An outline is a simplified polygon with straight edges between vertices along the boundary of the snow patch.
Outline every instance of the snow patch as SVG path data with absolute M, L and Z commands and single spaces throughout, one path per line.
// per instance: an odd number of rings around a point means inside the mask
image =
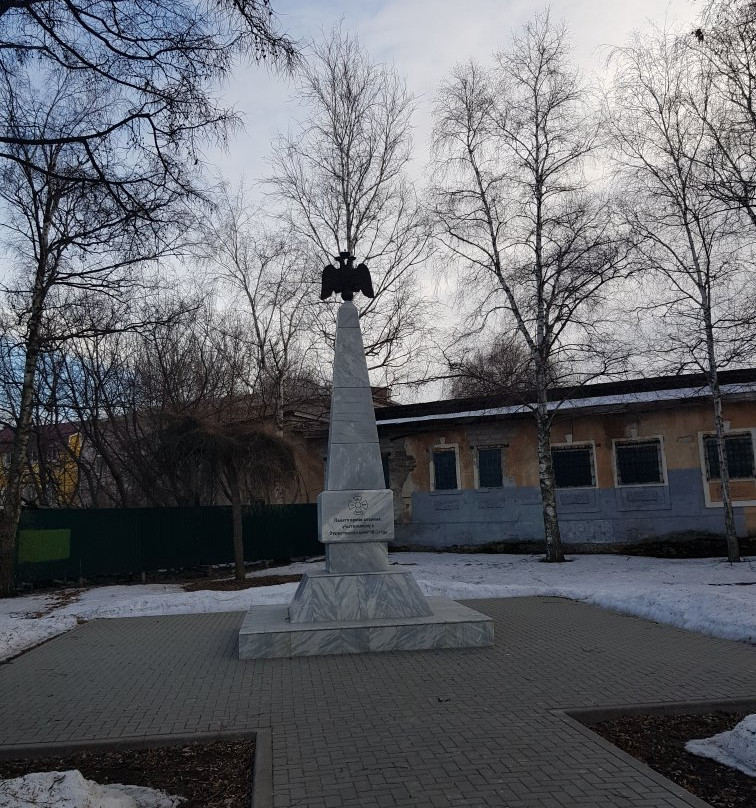
M 699 756 L 709 758 L 735 769 L 739 770 L 752 777 L 756 777 L 756 713 L 746 717 L 731 730 L 707 738 L 688 741 L 685 746 L 686 751 Z
M 17 617 L 4 620 L 0 619 L 0 660 L 15 656 L 28 648 L 39 644 L 75 627 L 77 623 L 76 617 L 56 615 L 42 618 Z
M 17 778 L 0 781 L 0 808 L 92 808 L 175 808 L 186 798 L 169 795 L 165 792 L 138 786 L 116 784 L 104 785 L 85 779 L 77 769 L 64 772 L 57 771 L 28 774 Z
M 609 555 L 575 555 L 569 564 L 542 564 L 537 555 L 473 554 L 452 553 L 390 553 L 391 565 L 411 570 L 424 594 L 459 600 L 532 596 L 550 596 L 567 598 L 721 638 L 756 643 L 756 564 L 752 560 L 737 564 L 715 559 L 663 559 Z M 181 586 L 164 584 L 101 587 L 80 591 L 77 600 L 65 603 L 58 594 L 0 599 L 0 661 L 73 627 L 80 621 L 104 618 L 136 617 L 218 612 L 244 612 L 254 605 L 290 603 L 298 584 L 290 583 L 232 591 L 184 591 Z M 276 575 L 290 575 L 319 569 L 321 564 L 301 562 L 275 569 Z M 254 577 L 271 575 L 270 569 L 249 574 Z

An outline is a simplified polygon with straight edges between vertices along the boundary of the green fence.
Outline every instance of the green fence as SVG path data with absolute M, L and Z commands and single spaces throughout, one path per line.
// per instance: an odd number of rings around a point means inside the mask
M 22 582 L 87 578 L 229 563 L 233 561 L 231 507 L 185 507 L 176 508 L 50 509 L 24 511 L 20 521 L 17 544 L 17 577 Z M 246 561 L 284 559 L 316 555 L 323 552 L 323 546 L 318 542 L 316 504 L 257 506 L 243 509 L 243 530 Z

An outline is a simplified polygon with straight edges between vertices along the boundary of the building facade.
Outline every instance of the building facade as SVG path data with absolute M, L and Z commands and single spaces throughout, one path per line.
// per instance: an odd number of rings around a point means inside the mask
M 560 526 L 563 542 L 575 549 L 627 549 L 658 542 L 718 541 L 725 532 L 716 448 L 712 440 L 713 410 L 706 382 L 700 374 L 588 385 L 564 399 L 564 391 L 553 391 L 554 419 L 551 434 Z M 544 535 L 537 462 L 535 421 L 525 405 L 510 401 L 482 398 L 376 408 L 376 414 L 387 481 L 395 494 L 396 544 L 414 547 L 490 547 L 539 545 Z M 743 538 L 756 536 L 756 370 L 721 373 L 727 434 L 726 446 L 738 535 Z

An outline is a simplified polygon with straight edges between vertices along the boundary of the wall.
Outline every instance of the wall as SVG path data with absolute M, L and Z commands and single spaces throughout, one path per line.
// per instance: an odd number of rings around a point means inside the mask
M 558 490 L 558 508 L 563 540 L 566 544 L 629 545 L 670 538 L 720 536 L 724 531 L 722 508 L 717 506 L 717 486 L 706 482 L 702 474 L 699 434 L 711 432 L 712 416 L 708 404 L 674 402 L 662 408 L 559 416 L 553 424 L 552 444 L 594 442 L 597 487 Z M 390 481 L 395 494 L 396 542 L 400 544 L 435 547 L 542 541 L 544 533 L 535 449 L 536 430 L 529 416 L 468 424 L 379 426 L 382 451 L 389 456 Z M 666 464 L 666 485 L 616 487 L 614 472 L 612 440 L 661 436 Z M 475 490 L 475 447 L 490 445 L 502 445 L 504 453 L 504 488 Z M 457 448 L 460 491 L 431 491 L 431 452 L 440 445 Z M 756 402 L 730 402 L 725 413 L 733 431 L 756 427 Z M 738 535 L 756 535 L 756 505 L 735 507 Z M 754 501 L 756 481 L 739 481 L 733 485 L 734 495 L 745 501 Z M 711 503 L 706 502 L 705 487 L 709 489 Z

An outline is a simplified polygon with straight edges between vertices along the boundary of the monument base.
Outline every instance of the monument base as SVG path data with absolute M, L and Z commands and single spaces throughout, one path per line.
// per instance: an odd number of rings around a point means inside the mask
M 381 572 L 356 572 L 344 574 L 335 574 L 321 569 L 309 573 L 305 573 L 289 606 L 289 617 L 292 623 L 365 620 L 379 618 L 427 617 L 431 614 L 430 606 L 411 573 L 403 570 L 389 570 Z
M 288 604 L 255 606 L 248 611 L 239 634 L 239 659 L 252 659 L 408 650 L 445 649 L 483 647 L 493 645 L 493 620 L 488 616 L 446 598 L 427 598 L 432 614 L 423 617 L 385 618 L 299 623 L 289 621 Z

